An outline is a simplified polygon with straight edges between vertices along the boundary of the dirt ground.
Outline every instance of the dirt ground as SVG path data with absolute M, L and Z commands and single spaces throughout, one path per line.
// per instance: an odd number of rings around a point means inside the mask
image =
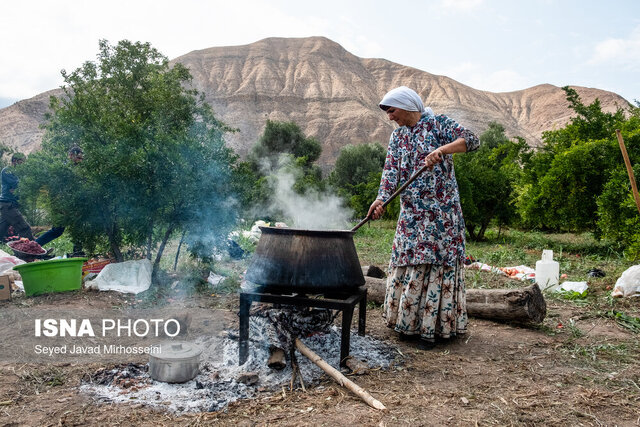
M 543 326 L 527 327 L 471 318 L 468 335 L 428 351 L 417 350 L 413 343 L 399 342 L 395 333 L 383 326 L 380 307 L 369 307 L 367 315 L 367 334 L 394 344 L 399 349 L 397 362 L 389 370 L 375 369 L 350 378 L 387 406 L 387 413 L 373 409 L 328 377 L 316 386 L 259 395 L 256 399 L 235 402 L 223 411 L 178 416 L 138 404 L 102 404 L 77 390 L 83 376 L 106 365 L 88 358 L 77 363 L 31 363 L 19 360 L 0 363 L 0 424 L 8 426 L 21 425 L 55 426 L 62 425 L 334 425 L 640 425 L 640 352 L 638 336 L 605 318 L 591 316 L 575 304 L 548 301 L 548 314 Z M 54 308 L 71 313 L 88 305 L 104 310 L 136 303 L 135 299 L 112 292 L 83 291 L 0 302 L 0 312 L 5 317 Z M 204 295 L 183 300 L 180 308 L 209 309 L 220 323 L 219 328 L 237 329 L 237 295 Z M 1 334 L 3 344 L 19 338 L 10 325 L 3 324 Z M 145 362 L 144 356 L 131 361 Z

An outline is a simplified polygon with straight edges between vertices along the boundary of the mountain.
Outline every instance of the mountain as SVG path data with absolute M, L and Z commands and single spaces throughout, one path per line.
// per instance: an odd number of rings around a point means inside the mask
M 228 144 L 240 155 L 245 155 L 262 133 L 267 119 L 296 122 L 308 136 L 313 136 L 324 146 L 320 163 L 324 166 L 331 165 L 344 145 L 371 142 L 386 144 L 394 125 L 377 106 L 383 95 L 392 88 L 403 85 L 413 88 L 437 114 L 446 114 L 479 134 L 486 130 L 489 122 L 496 121 L 504 126 L 508 136 L 523 136 L 531 146 L 540 145 L 543 131 L 559 128 L 566 124 L 573 114 L 561 88 L 548 84 L 543 84 L 519 91 L 500 93 L 477 90 L 444 76 L 436 75 L 382 59 L 360 58 L 348 52 L 338 44 L 324 37 L 304 38 L 269 38 L 248 45 L 210 48 L 191 52 L 172 60 L 188 66 L 193 76 L 192 86 L 204 94 L 219 119 L 241 131 L 227 136 Z M 38 126 L 43 122 L 50 95 L 61 93 L 58 88 L 0 110 L 0 141 L 27 153 L 39 149 L 43 131 Z M 614 93 L 592 88 L 573 86 L 586 105 L 598 98 L 604 111 L 612 112 L 629 104 L 625 99 Z

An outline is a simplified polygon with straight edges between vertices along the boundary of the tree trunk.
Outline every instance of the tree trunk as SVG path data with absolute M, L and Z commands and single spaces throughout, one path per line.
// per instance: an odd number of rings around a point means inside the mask
M 106 231 L 110 246 L 112 252 L 117 263 L 118 262 L 123 262 L 124 260 L 123 256 L 120 250 L 117 237 L 116 226 L 115 223 L 107 227 Z
M 383 304 L 385 299 L 387 278 L 383 279 L 373 277 L 365 276 L 365 285 L 367 289 L 367 302 L 373 302 L 377 304 Z
M 477 234 L 476 237 L 476 241 L 480 241 L 484 240 L 485 233 L 491 221 L 494 216 L 494 212 L 492 210 L 488 215 L 488 217 L 483 221 L 482 222 L 480 230 Z
M 173 270 L 176 271 L 180 253 L 182 244 L 183 244 L 186 233 L 186 229 L 182 234 L 176 253 L 175 259 L 173 267 Z
M 124 259 L 119 247 L 118 239 L 117 216 L 114 212 L 102 211 L 102 225 L 108 238 L 110 247 L 116 262 L 123 262 Z
M 147 242 L 146 254 L 146 258 L 150 261 L 152 257 L 151 256 L 152 247 L 153 241 L 153 222 L 151 222 Z
M 546 315 L 546 303 L 537 283 L 527 287 L 518 289 L 466 289 L 466 296 L 467 312 L 469 316 L 494 320 L 500 320 L 541 323 Z M 367 300 L 380 304 L 384 303 L 386 288 L 386 279 L 380 279 L 372 277 L 365 277 L 367 290 Z
M 152 273 L 152 281 L 155 281 L 156 276 L 160 261 L 167 243 L 174 229 L 173 225 L 170 225 L 167 229 L 159 247 L 156 256 L 153 266 Z
M 488 223 L 486 224 L 482 224 L 481 228 L 476 237 L 476 241 L 480 241 L 484 240 L 484 236 L 487 228 L 488 227 Z
M 475 241 L 476 241 L 475 228 L 474 226 L 466 225 L 466 230 L 470 237 L 470 240 Z

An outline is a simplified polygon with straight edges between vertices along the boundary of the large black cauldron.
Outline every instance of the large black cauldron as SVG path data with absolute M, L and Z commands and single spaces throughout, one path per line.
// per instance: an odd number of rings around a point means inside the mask
M 302 292 L 312 292 L 345 291 L 364 285 L 365 281 L 353 241 L 353 231 L 333 230 L 329 231 L 268 227 L 260 227 L 262 234 L 245 277 L 247 281 L 254 283 L 264 290 L 288 290 Z

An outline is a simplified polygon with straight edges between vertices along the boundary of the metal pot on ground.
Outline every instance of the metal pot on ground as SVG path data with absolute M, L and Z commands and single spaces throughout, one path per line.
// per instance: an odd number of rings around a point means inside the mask
M 168 342 L 160 344 L 160 351 L 157 353 L 150 353 L 149 358 L 149 373 L 151 378 L 155 380 L 170 383 L 182 383 L 192 380 L 199 372 L 199 360 L 202 350 L 197 346 L 193 344 L 185 342 Z

